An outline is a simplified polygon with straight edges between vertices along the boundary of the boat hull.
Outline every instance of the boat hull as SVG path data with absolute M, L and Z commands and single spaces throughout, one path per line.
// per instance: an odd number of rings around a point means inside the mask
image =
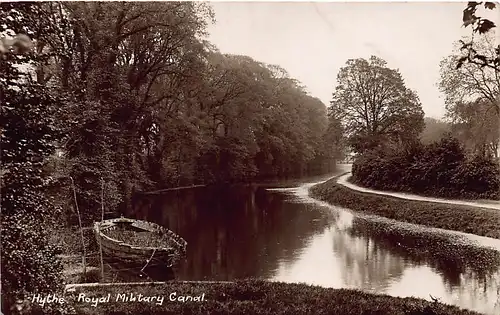
M 146 264 L 151 261 L 161 262 L 169 266 L 174 265 L 186 253 L 187 242 L 179 236 L 171 231 L 165 228 L 153 223 L 145 221 L 120 218 L 116 219 L 105 220 L 94 224 L 94 230 L 96 238 L 102 249 L 103 254 L 112 258 L 131 263 Z M 120 223 L 126 222 L 128 226 L 137 231 L 142 231 L 154 233 L 161 233 L 169 238 L 173 245 L 162 247 L 143 247 L 126 243 L 108 236 L 105 232 L 120 228 Z

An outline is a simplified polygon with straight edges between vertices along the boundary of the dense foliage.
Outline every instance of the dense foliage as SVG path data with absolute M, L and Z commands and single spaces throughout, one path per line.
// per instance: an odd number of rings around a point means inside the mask
M 494 103 L 486 101 L 476 101 L 472 102 L 459 102 L 454 104 L 448 111 L 448 115 L 451 121 L 451 131 L 456 138 L 463 144 L 466 150 L 470 153 L 487 157 L 491 157 L 498 158 L 499 148 L 498 146 L 500 138 L 500 117 L 498 112 L 494 110 Z
M 58 167 L 57 172 L 49 174 L 59 178 L 59 188 L 66 186 L 70 175 L 75 181 L 78 201 L 84 220 L 89 222 L 99 216 L 101 208 L 101 186 L 105 187 L 105 209 L 115 211 L 125 205 L 134 192 L 178 186 L 248 181 L 265 178 L 299 176 L 328 170 L 337 154 L 336 145 L 329 142 L 335 129 L 330 127 L 324 103 L 308 95 L 303 87 L 278 66 L 261 63 L 245 56 L 222 54 L 204 39 L 206 26 L 214 19 L 211 9 L 206 3 L 173 2 L 137 3 L 89 2 L 51 2 L 47 3 L 30 3 L 28 7 L 36 8 L 36 16 L 28 11 L 20 15 L 14 4 L 4 12 L 16 25 L 7 26 L 16 33 L 26 33 L 26 26 L 34 31 L 27 34 L 35 41 L 35 51 L 45 55 L 44 63 L 31 73 L 42 86 L 54 88 L 67 97 L 60 120 L 65 122 L 64 138 L 56 143 L 64 155 L 51 158 Z M 74 219 L 73 210 L 68 215 Z M 72 200 L 70 194 L 64 200 Z
M 468 155 L 457 139 L 451 137 L 447 137 L 428 145 L 415 145 L 411 151 L 380 151 L 373 150 L 366 152 L 355 161 L 352 171 L 354 181 L 364 186 L 383 190 L 402 191 L 440 197 L 461 198 L 485 198 L 500 199 L 500 170 L 493 159 L 479 155 Z
M 2 167 L 1 172 L 1 215 L 2 227 L 1 248 L 2 310 L 6 313 L 11 313 L 11 308 L 17 299 L 22 298 L 31 292 L 43 293 L 53 293 L 61 282 L 60 272 L 62 268 L 56 256 L 58 249 L 48 242 L 50 230 L 46 227 L 54 224 L 53 218 L 59 211 L 46 196 L 47 178 L 43 172 L 45 161 L 54 152 L 54 143 L 60 139 L 61 133 L 57 119 L 60 109 L 66 101 L 57 95 L 53 89 L 49 89 L 22 73 L 20 66 L 27 63 L 38 65 L 44 57 L 42 54 L 16 54 L 24 51 L 7 48 L 0 57 L 0 93 L 1 113 L 0 118 Z M 15 14 L 38 14 L 36 8 L 19 5 Z M 1 21 L 5 17 L 3 12 L 10 4 L 2 4 Z M 0 32 L 4 30 L 5 25 L 0 25 Z
M 441 77 L 439 81 L 439 87 L 445 96 L 446 118 L 452 126 L 452 132 L 462 143 L 469 152 L 476 154 L 498 157 L 498 151 L 500 123 L 498 105 L 498 97 L 500 93 L 500 81 L 499 70 L 491 67 L 487 67 L 473 62 L 467 62 L 457 69 L 456 64 L 460 61 L 461 51 L 456 47 L 452 54 L 442 60 L 440 64 Z M 495 56 L 495 34 L 490 32 L 475 40 L 474 46 L 475 51 L 487 56 Z

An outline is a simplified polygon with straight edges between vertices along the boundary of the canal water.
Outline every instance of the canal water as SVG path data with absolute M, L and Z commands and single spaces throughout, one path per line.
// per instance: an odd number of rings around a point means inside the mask
M 413 296 L 430 300 L 431 295 L 444 303 L 451 304 L 488 314 L 500 314 L 500 273 L 497 268 L 484 270 L 477 266 L 449 266 L 441 261 L 435 261 L 431 258 L 417 259 L 380 237 L 372 237 L 349 211 L 317 201 L 307 195 L 309 187 L 336 174 L 317 178 L 310 178 L 297 181 L 217 188 L 198 188 L 176 191 L 144 197 L 134 207 L 134 213 L 127 216 L 155 222 L 167 227 L 184 237 L 188 243 L 187 256 L 175 270 L 176 278 L 183 280 L 232 280 L 252 277 L 285 282 L 298 282 L 336 288 L 350 288 L 402 297 Z

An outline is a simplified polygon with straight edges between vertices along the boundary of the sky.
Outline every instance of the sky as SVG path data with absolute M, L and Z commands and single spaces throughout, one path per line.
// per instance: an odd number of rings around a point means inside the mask
M 439 62 L 453 52 L 453 44 L 463 36 L 471 34 L 471 29 L 462 27 L 462 12 L 466 4 L 462 2 L 318 2 L 212 2 L 216 20 L 216 24 L 208 26 L 209 40 L 219 48 L 222 53 L 246 55 L 258 61 L 279 65 L 287 70 L 291 76 L 304 84 L 311 95 L 320 99 L 328 106 L 335 88 L 337 74 L 348 59 L 365 58 L 375 55 L 387 61 L 388 67 L 400 70 L 407 87 L 417 92 L 426 116 L 440 118 L 445 114 L 444 99 L 437 86 L 439 79 Z M 480 10 L 478 15 L 500 20 L 499 10 L 486 12 Z

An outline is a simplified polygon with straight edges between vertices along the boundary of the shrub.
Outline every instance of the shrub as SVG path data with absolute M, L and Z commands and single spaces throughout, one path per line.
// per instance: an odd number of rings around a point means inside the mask
M 373 150 L 365 152 L 355 161 L 352 171 L 354 182 L 364 186 L 376 189 L 418 193 L 431 196 L 457 198 L 487 198 L 500 199 L 500 171 L 497 164 L 492 160 L 482 156 L 474 156 L 467 158 L 464 150 L 457 139 L 447 136 L 439 142 L 424 146 L 418 145 L 403 151 L 384 152 L 380 150 Z
M 352 171 L 355 181 L 360 184 L 369 187 L 380 189 L 392 190 L 393 189 L 400 190 L 405 184 L 400 180 L 404 177 L 405 170 L 409 167 L 411 159 L 408 156 L 399 154 L 394 152 L 385 153 L 379 150 L 374 151 L 368 151 L 362 155 L 354 162 Z
M 363 185 L 371 187 L 377 186 L 377 182 L 376 178 L 378 170 L 382 169 L 382 162 L 384 157 L 379 155 L 378 152 L 371 151 L 367 151 L 356 159 L 352 167 L 352 173 L 356 182 Z
M 491 160 L 481 156 L 474 156 L 474 157 L 458 167 L 452 179 L 452 183 L 456 189 L 461 191 L 461 193 L 467 197 L 473 197 L 499 199 L 500 183 L 500 171 L 497 164 Z

